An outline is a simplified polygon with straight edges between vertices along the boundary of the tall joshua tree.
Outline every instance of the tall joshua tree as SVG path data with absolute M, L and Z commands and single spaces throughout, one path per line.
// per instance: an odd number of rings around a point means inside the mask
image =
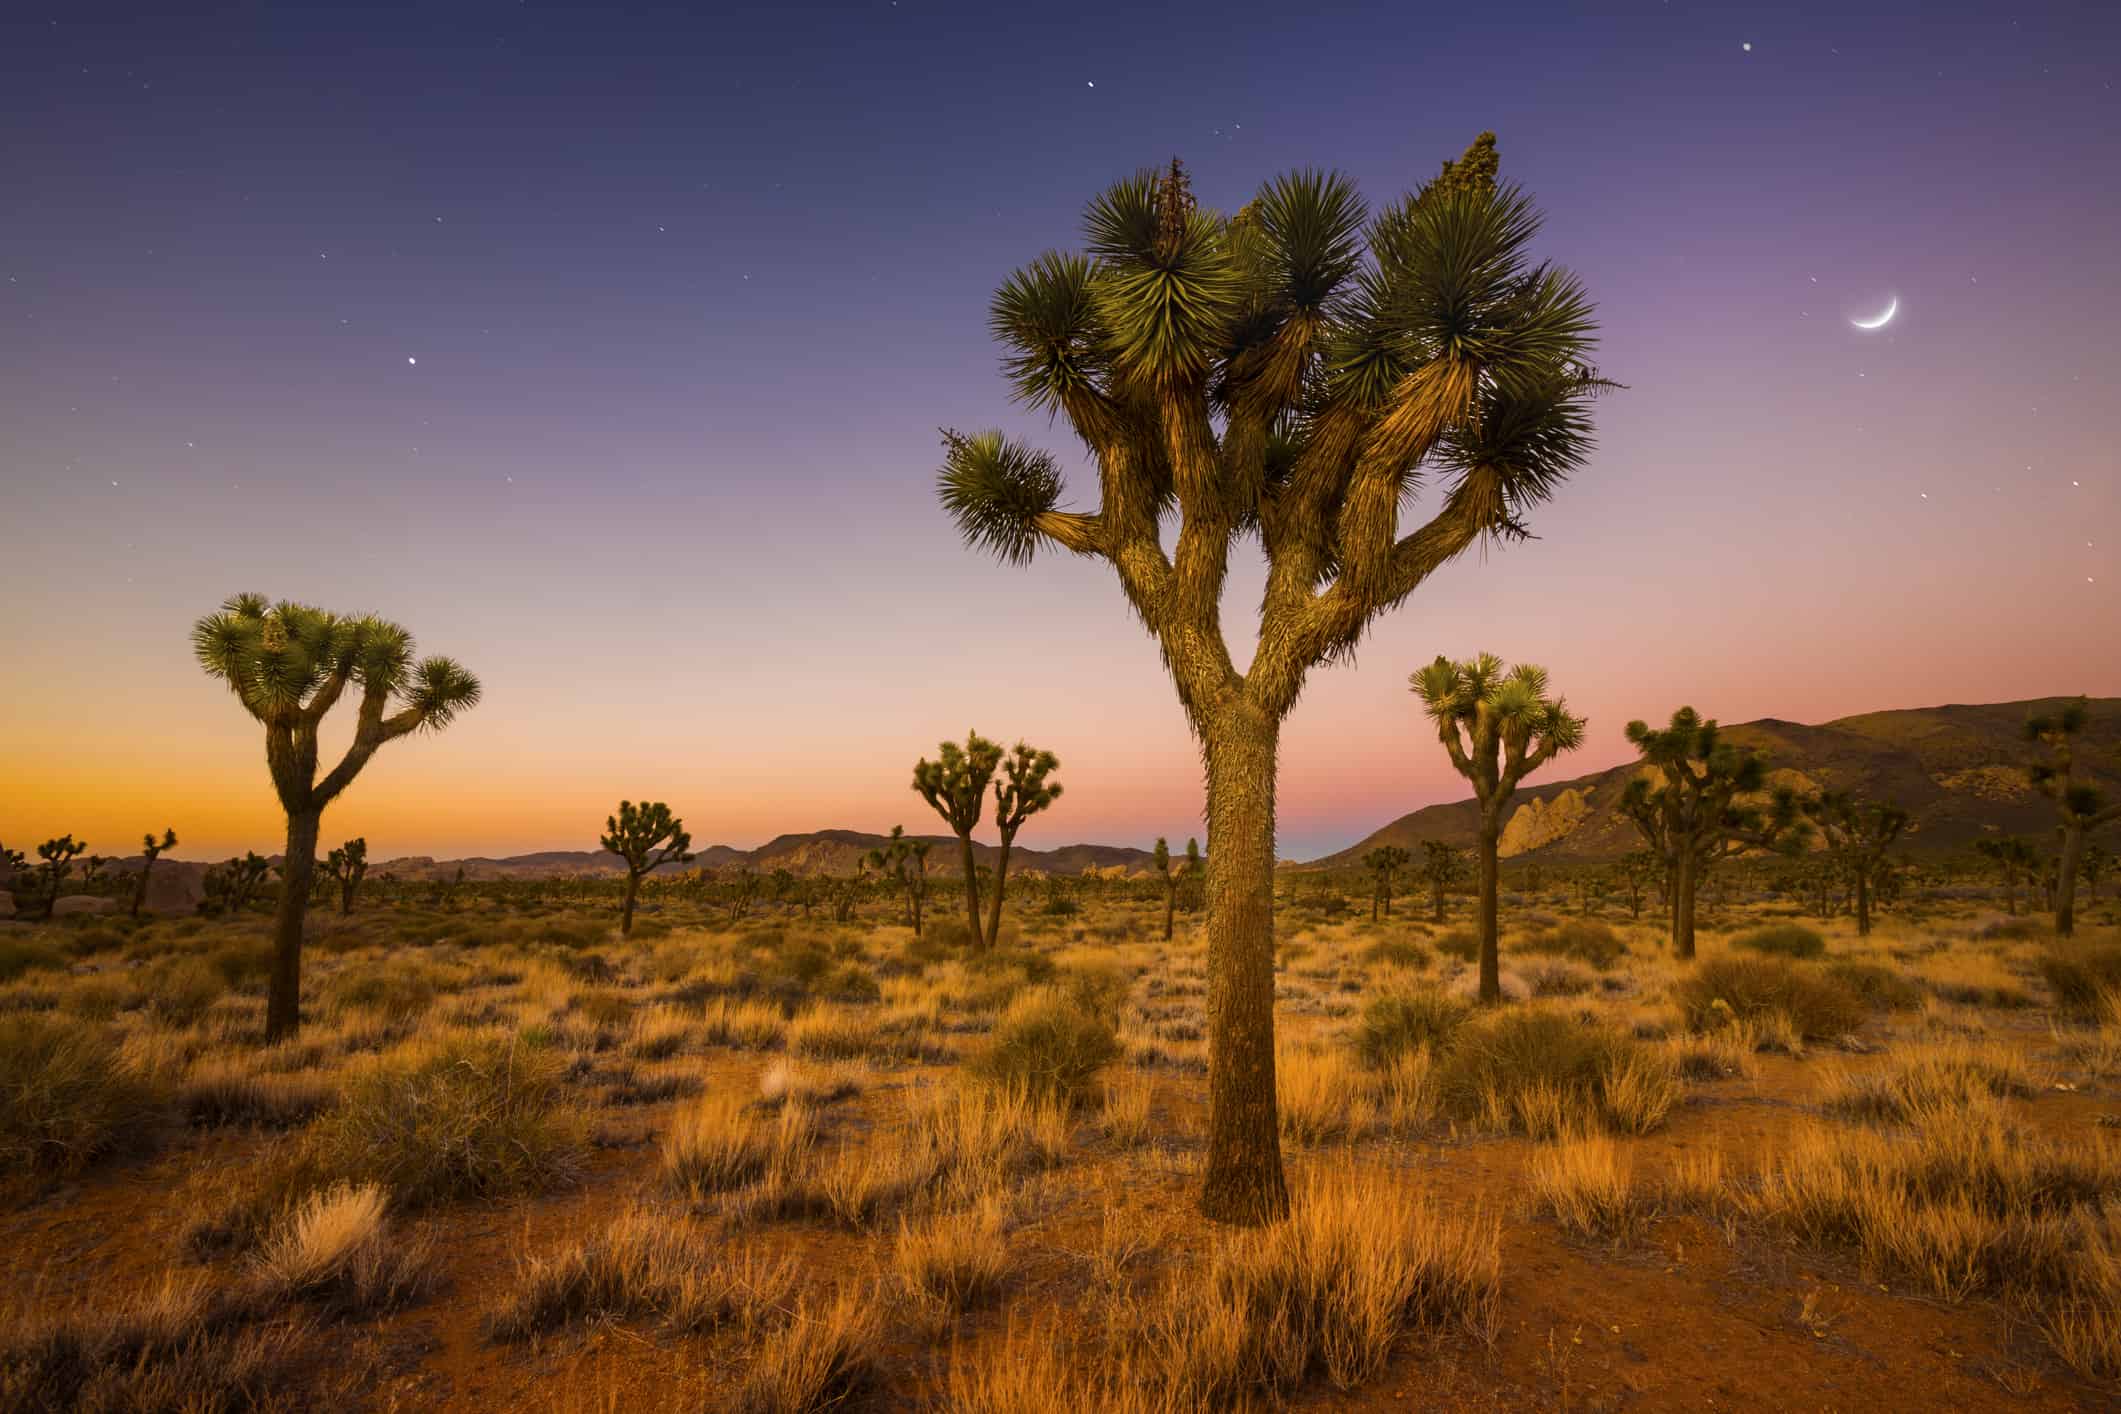
M 1497 184 L 1493 134 L 1486 134 L 1423 188 L 1371 215 L 1347 177 L 1308 170 L 1271 179 L 1235 217 L 1199 208 L 1180 164 L 1120 180 L 1086 207 L 1087 254 L 1042 254 L 1001 285 L 989 317 L 1018 401 L 1065 418 L 1097 463 L 1101 501 L 1093 512 L 1065 511 L 1055 459 L 996 432 L 946 435 L 940 497 L 970 544 L 1020 564 L 1044 546 L 1108 560 L 1134 613 L 1157 643 L 1207 772 L 1210 1121 L 1201 1208 L 1211 1219 L 1257 1223 L 1287 1212 L 1275 1103 L 1273 992 L 1274 795 L 1279 730 L 1314 667 L 1347 657 L 1372 621 L 1477 542 L 1527 535 L 1524 517 L 1587 456 L 1592 311 L 1576 279 L 1527 255 L 1540 221 L 1529 199 Z M 1269 567 L 1250 667 L 1237 670 L 1220 621 L 1230 549 L 1239 538 L 1256 536 Z M 1433 514 L 1403 527 L 1401 509 L 1425 491 Z M 1175 509 L 1178 526 L 1167 550 L 1159 522 Z
M 1050 751 L 1036 750 L 1020 741 L 1001 761 L 1002 779 L 993 782 L 1000 845 L 993 876 L 993 891 L 985 937 L 990 944 L 998 940 L 1008 863 L 1014 839 L 1025 821 L 1047 808 L 1062 795 L 1063 785 L 1048 778 L 1060 767 L 1057 757 Z
M 1424 856 L 1421 874 L 1430 886 L 1433 918 L 1438 924 L 1446 918 L 1446 891 L 1464 876 L 1464 862 L 1462 852 L 1456 847 L 1439 840 L 1422 841 Z
M 1910 821 L 1910 813 L 1893 802 L 1859 801 L 1846 792 L 1829 791 L 1803 803 L 1804 813 L 1821 832 L 1827 849 L 1837 861 L 1854 888 L 1855 912 L 1859 937 L 1870 934 L 1872 904 L 1878 881 L 1888 865 L 1886 854 Z
M 129 915 L 137 919 L 143 907 L 147 896 L 150 875 L 154 865 L 160 854 L 176 846 L 178 840 L 172 828 L 168 828 L 159 842 L 151 832 L 143 834 L 143 864 L 135 883 L 129 907 Z
M 622 908 L 621 936 L 630 935 L 640 882 L 646 875 L 668 863 L 687 863 L 695 857 L 688 851 L 692 839 L 664 802 L 633 803 L 622 799 L 617 815 L 607 817 L 607 832 L 599 839 L 603 849 L 620 857 L 627 869 Z
M 2081 870 L 2087 833 L 2121 818 L 2121 804 L 2110 804 L 2101 788 L 2078 778 L 2075 739 L 2089 723 L 2089 699 L 2079 696 L 2052 713 L 2031 715 L 2024 728 L 2027 740 L 2046 749 L 2046 758 L 2029 766 L 2030 782 L 2057 805 L 2060 848 L 2053 897 L 2056 934 L 2065 937 L 2073 935 L 2075 916 L 2075 886 Z
M 1524 663 L 1506 671 L 1499 657 L 1484 653 L 1463 663 L 1440 656 L 1410 677 L 1410 687 L 1421 699 L 1456 770 L 1471 784 L 1478 806 L 1476 849 L 1479 878 L 1479 999 L 1485 1003 L 1500 1002 L 1498 923 L 1498 845 L 1504 809 L 1522 779 L 1561 752 L 1582 746 L 1586 722 L 1568 712 L 1562 698 L 1549 696 L 1546 670 Z
M 1795 792 L 1778 788 L 1765 810 L 1739 799 L 1766 787 L 1766 763 L 1757 752 L 1722 741 L 1716 720 L 1701 718 L 1690 705 L 1675 711 L 1666 730 L 1653 730 L 1641 719 L 1629 723 L 1625 733 L 1656 780 L 1639 775 L 1628 783 L 1621 802 L 1623 812 L 1635 823 L 1653 853 L 1664 862 L 1670 882 L 1671 934 L 1675 957 L 1691 960 L 1695 954 L 1695 920 L 1697 888 L 1706 866 L 1742 848 L 1791 849 L 1807 831 Z
M 1382 845 L 1366 853 L 1362 861 L 1365 867 L 1371 870 L 1373 877 L 1373 922 L 1378 919 L 1381 905 L 1383 917 L 1389 917 L 1395 875 L 1412 860 L 1410 852 L 1396 845 Z
M 912 787 L 943 818 L 958 838 L 967 897 L 967 925 L 974 948 L 984 947 L 979 881 L 971 834 L 978 825 L 984 808 L 987 789 L 1002 760 L 1002 748 L 974 732 L 969 732 L 963 748 L 948 740 L 940 744 L 938 761 L 921 758 L 914 768 Z
M 329 852 L 325 864 L 325 871 L 328 877 L 336 883 L 339 892 L 342 916 L 350 915 L 357 890 L 367 871 L 367 849 L 365 837 L 355 837 Z
M 436 656 L 414 662 L 414 639 L 402 626 L 369 616 L 343 616 L 305 605 L 243 593 L 194 624 L 191 642 L 205 672 L 226 682 L 247 712 L 264 727 L 268 768 L 286 818 L 285 883 L 278 905 L 266 1027 L 269 1040 L 292 1036 L 299 1027 L 301 947 L 322 812 L 348 787 L 382 745 L 423 730 L 439 731 L 480 700 L 479 681 L 452 658 Z M 320 725 L 351 687 L 360 690 L 351 742 L 337 764 L 318 777 Z

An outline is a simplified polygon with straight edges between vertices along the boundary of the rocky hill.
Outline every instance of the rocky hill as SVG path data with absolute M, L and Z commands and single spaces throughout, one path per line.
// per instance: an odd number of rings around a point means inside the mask
M 2049 698 L 1984 705 L 1956 705 L 1867 713 L 1812 726 L 1771 718 L 1725 727 L 1725 739 L 1766 752 L 1773 782 L 1808 792 L 1839 788 L 1863 797 L 1895 800 L 1914 817 L 1904 838 L 1908 848 L 1932 852 L 1963 848 L 1985 835 L 2044 835 L 2053 829 L 2053 806 L 2030 789 L 2023 767 L 2034 755 L 2022 736 L 2028 714 L 2057 709 L 2065 699 Z M 1532 854 L 1562 862 L 1613 857 L 1639 845 L 1639 837 L 1617 804 L 1638 767 L 1630 762 L 1599 773 L 1521 787 L 1505 821 L 1499 852 L 1505 858 Z M 1418 851 L 1421 840 L 1438 839 L 1466 846 L 1474 841 L 1477 817 L 1473 800 L 1425 807 L 1390 823 L 1351 847 L 1304 867 L 1323 868 L 1355 864 L 1370 848 L 1392 843 Z M 2094 699 L 2091 725 L 2080 740 L 2079 761 L 2094 781 L 2121 792 L 2121 699 Z
M 863 855 L 887 841 L 884 835 L 830 828 L 810 833 L 782 835 L 751 851 L 718 844 L 698 850 L 692 867 L 716 871 L 744 867 L 763 873 L 784 869 L 799 876 L 845 876 L 854 874 Z M 401 857 L 372 863 L 371 874 L 390 873 L 401 879 L 447 878 L 461 865 L 467 880 L 550 877 L 621 872 L 618 858 L 600 851 L 548 851 L 504 858 L 477 857 L 443 860 L 425 856 Z M 1148 850 L 1096 844 L 1076 844 L 1045 851 L 1017 847 L 1011 851 L 1011 875 L 1046 874 L 1137 873 L 1152 867 Z M 957 841 L 950 835 L 919 835 L 932 846 L 927 862 L 931 873 L 958 869 Z M 975 857 L 990 865 L 999 852 L 995 846 L 975 842 Z

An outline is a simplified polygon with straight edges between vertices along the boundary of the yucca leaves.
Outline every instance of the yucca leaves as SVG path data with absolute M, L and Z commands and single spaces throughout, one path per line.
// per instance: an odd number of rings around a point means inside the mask
M 1010 351 L 1003 360 L 1016 399 L 1051 414 L 1066 408 L 1070 399 L 1095 394 L 1106 365 L 1101 351 L 1104 341 L 1093 296 L 1091 262 L 1084 256 L 1047 252 L 1005 280 L 990 303 L 989 330 Z
M 1039 541 L 1038 518 L 1054 510 L 1062 490 L 1061 474 L 1053 458 L 993 431 L 968 436 L 944 431 L 945 461 L 938 477 L 938 495 L 968 544 L 991 553 L 1005 563 L 1023 564 L 1031 559 Z

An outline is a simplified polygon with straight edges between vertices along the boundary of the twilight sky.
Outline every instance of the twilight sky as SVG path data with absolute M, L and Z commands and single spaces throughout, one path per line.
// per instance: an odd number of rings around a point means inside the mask
M 237 589 L 386 614 L 482 675 L 487 700 L 443 736 L 387 747 L 324 821 L 327 842 L 365 832 L 375 856 L 586 848 L 619 795 L 668 799 L 704 845 L 822 827 L 941 829 L 906 785 L 914 757 L 967 728 L 1056 750 L 1067 796 L 1024 832 L 1029 845 L 1202 835 L 1199 764 L 1157 657 L 1103 565 L 1050 556 L 1012 571 L 963 548 L 932 495 L 938 423 L 1034 434 L 1075 468 L 1078 507 L 1095 497 L 1070 437 L 1009 406 L 984 321 L 994 284 L 1044 248 L 1075 245 L 1082 202 L 1117 176 L 1182 155 L 1204 203 L 1234 210 L 1266 176 L 1301 164 L 1342 168 L 1380 205 L 1492 127 L 1504 168 L 1548 213 L 1540 252 L 1579 271 L 1601 308 L 1601 369 L 1629 385 L 1598 405 L 1600 451 L 1532 524 L 1540 539 L 1450 566 L 1372 633 L 1356 666 L 1319 672 L 1283 735 L 1281 851 L 1309 858 L 1459 789 L 1404 680 L 1438 651 L 1544 662 L 1592 733 L 1553 778 L 1623 760 L 1622 724 L 1688 702 L 1728 721 L 2121 689 L 2121 406 L 2114 330 L 2121 325 L 2121 6 L 2086 4 L 1386 4 L 1019 7 L 881 0 L 849 5 L 567 5 L 535 1 L 192 6 L 77 3 L 6 6 L 0 50 L 0 839 L 19 849 L 66 830 L 113 854 L 172 824 L 188 858 L 279 847 L 259 730 L 189 656 L 188 625 Z M 1246 548 L 1225 621 L 1244 634 L 1260 577 Z M 1898 296 L 1899 317 L 1877 334 L 1850 327 Z

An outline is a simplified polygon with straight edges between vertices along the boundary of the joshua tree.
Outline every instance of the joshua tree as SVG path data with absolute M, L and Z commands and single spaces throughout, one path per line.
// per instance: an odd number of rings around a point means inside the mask
M 894 825 L 885 845 L 869 850 L 862 862 L 893 881 L 904 895 L 907 921 L 917 938 L 923 932 L 922 906 L 925 898 L 927 843 L 906 837 L 903 825 Z
M 246 910 L 271 868 L 268 860 L 254 852 L 247 852 L 244 856 L 231 858 L 222 865 L 207 871 L 204 881 L 206 900 L 210 906 L 223 913 L 238 913 Z
M 2086 884 L 2088 901 L 2096 902 L 2098 895 L 2098 888 L 2101 878 L 2108 872 L 2114 857 L 2102 846 L 2095 842 L 2087 842 L 2079 867 L 2080 875 Z
M 668 863 L 688 863 L 694 856 L 688 851 L 692 839 L 664 802 L 644 802 L 638 805 L 623 799 L 616 815 L 607 817 L 606 833 L 600 837 L 601 848 L 622 858 L 627 870 L 622 907 L 621 936 L 630 935 L 640 882 L 646 875 Z
M 1025 821 L 1049 807 L 1063 792 L 1062 784 L 1048 780 L 1060 764 L 1053 752 L 1033 749 L 1021 741 L 1001 760 L 1002 779 L 995 781 L 996 823 L 1000 840 L 998 857 L 994 866 L 993 891 L 985 937 L 991 943 L 998 939 L 1009 858 L 1014 839 Z
M 1578 873 L 1575 880 L 1578 893 L 1580 912 L 1587 916 L 1597 913 L 1602 906 L 1612 886 L 1612 876 L 1607 870 L 1586 868 Z
M 1670 879 L 1671 935 L 1677 958 L 1694 958 L 1696 889 L 1707 867 L 1741 848 L 1788 849 L 1803 838 L 1805 828 L 1794 791 L 1777 789 L 1767 810 L 1742 803 L 1738 797 L 1761 790 L 1766 784 L 1766 765 L 1759 753 L 1723 742 L 1715 719 L 1702 719 L 1690 706 L 1675 710 L 1667 730 L 1653 730 L 1640 720 L 1629 723 L 1626 734 L 1658 781 L 1640 775 L 1628 783 L 1621 806 L 1665 865 Z
M 2121 818 L 2121 804 L 2109 804 L 2101 788 L 2077 778 L 2075 740 L 2089 722 L 2089 699 L 2079 696 L 2051 714 L 2034 714 L 2024 727 L 2027 740 L 2046 748 L 2047 758 L 2028 767 L 2032 785 L 2056 803 L 2061 844 L 2053 893 L 2056 934 L 2065 937 L 2073 935 L 2075 883 L 2081 868 L 2087 832 Z
M 973 732 L 969 732 L 964 747 L 947 741 L 940 744 L 938 762 L 920 758 L 914 769 L 912 787 L 944 820 L 958 837 L 967 896 L 967 923 L 974 948 L 984 947 L 979 881 L 971 834 L 978 825 L 984 808 L 987 789 L 1002 760 L 1002 748 Z
M 147 894 L 150 874 L 159 855 L 177 844 L 178 840 L 172 828 L 165 830 L 164 836 L 158 841 L 152 833 L 143 834 L 143 864 L 135 882 L 129 909 L 129 916 L 137 918 L 143 908 Z
M 367 849 L 365 837 L 357 837 L 347 841 L 341 846 L 330 851 L 325 863 L 325 872 L 328 878 L 335 882 L 339 891 L 342 916 L 350 915 L 357 890 L 367 871 Z
M 286 878 L 278 909 L 266 1028 L 269 1040 L 291 1036 L 299 1027 L 301 949 L 322 811 L 343 792 L 382 745 L 421 730 L 440 730 L 480 699 L 479 681 L 455 661 L 439 655 L 415 662 L 413 637 L 402 627 L 374 617 L 344 617 L 308 606 L 244 593 L 197 622 L 192 631 L 193 648 L 206 672 L 226 682 L 249 714 L 264 727 L 269 771 L 287 819 Z M 320 724 L 351 685 L 361 690 L 351 742 L 337 765 L 318 778 Z
M 1867 936 L 1871 930 L 1871 907 L 1876 886 L 1887 866 L 1886 853 L 1911 820 L 1908 811 L 1891 802 L 1859 802 L 1846 792 L 1830 791 L 1803 803 L 1804 812 L 1822 833 L 1829 854 L 1837 860 L 1846 877 L 1853 883 L 1858 936 Z
M 1174 927 L 1174 917 L 1179 879 L 1175 872 L 1167 840 L 1160 836 L 1155 843 L 1152 856 L 1163 890 L 1165 909 L 1163 936 L 1167 941 L 1173 937 Z
M 1529 199 L 1498 186 L 1492 133 L 1419 191 L 1371 217 L 1349 179 L 1306 171 L 1274 179 L 1234 218 L 1198 208 L 1181 165 L 1119 181 L 1086 208 L 1087 255 L 1041 255 L 996 291 L 989 320 L 1018 400 L 1066 419 L 1097 461 L 1101 495 L 1095 512 L 1065 512 L 1055 459 L 996 433 L 946 434 L 940 496 L 969 543 L 1021 564 L 1043 545 L 1110 561 L 1133 611 L 1157 643 L 1206 764 L 1208 821 L 1210 1121 L 1201 1210 L 1212 1219 L 1257 1223 L 1287 1212 L 1275 1103 L 1273 1011 L 1274 793 L 1279 731 L 1313 667 L 1346 657 L 1375 617 L 1403 601 L 1439 567 L 1482 540 L 1523 538 L 1525 513 L 1552 492 L 1589 450 L 1591 307 L 1573 276 L 1526 257 L 1539 220 Z M 1255 535 L 1269 565 L 1254 652 L 1246 672 L 1235 668 L 1220 618 L 1232 543 Z M 1434 497 L 1434 517 L 1403 533 L 1400 509 L 1423 488 Z M 1178 525 L 1167 551 L 1159 520 L 1175 507 Z
M 1663 879 L 1663 863 L 1657 855 L 1648 850 L 1634 850 L 1624 855 L 1614 866 L 1616 880 L 1627 896 L 1631 917 L 1639 919 L 1643 907 L 1645 890 Z
M 42 862 L 37 866 L 38 894 L 44 904 L 43 915 L 47 920 L 53 916 L 61 888 L 71 872 L 73 860 L 86 850 L 85 842 L 79 842 L 69 834 L 43 842 L 35 851 Z
M 1476 849 L 1480 895 L 1479 999 L 1485 1003 L 1500 1002 L 1498 926 L 1498 844 L 1503 811 L 1521 780 L 1561 752 L 1577 749 L 1584 741 L 1585 720 L 1570 714 L 1561 698 L 1548 695 L 1547 673 L 1540 667 L 1524 663 L 1506 672 L 1500 658 L 1484 653 L 1471 660 L 1456 663 L 1442 656 L 1410 676 L 1410 688 L 1421 698 L 1455 769 L 1471 784 L 1479 809 Z
M 100 872 L 112 862 L 109 856 L 91 855 L 84 862 L 83 882 L 85 886 L 93 883 Z
M 1975 842 L 1974 849 L 1992 864 L 2005 888 L 2007 912 L 2015 916 L 2018 911 L 2018 891 L 2021 885 L 2031 882 L 2039 866 L 2038 856 L 2028 841 L 2018 837 L 2007 837 L 2000 839 L 1983 839 Z
M 1464 873 L 1464 860 L 1461 850 L 1444 841 L 1427 840 L 1422 842 L 1424 854 L 1422 874 L 1430 886 L 1433 918 L 1438 924 L 1446 918 L 1446 893 L 1448 888 L 1460 881 Z
M 1366 853 L 1362 862 L 1373 874 L 1373 922 L 1378 919 L 1381 905 L 1383 917 L 1389 917 L 1395 877 L 1398 871 L 1411 861 L 1410 851 L 1395 845 L 1383 845 Z

